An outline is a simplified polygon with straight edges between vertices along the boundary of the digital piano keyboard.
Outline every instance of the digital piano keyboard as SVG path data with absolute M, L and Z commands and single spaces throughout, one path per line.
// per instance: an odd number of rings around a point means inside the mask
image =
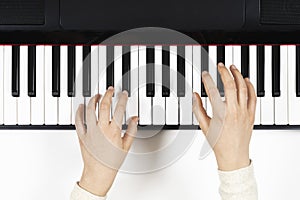
M 300 129 L 300 2 L 287 0 L 209 0 L 188 0 L 181 2 L 152 0 L 146 2 L 135 0 L 115 2 L 91 0 L 82 1 L 78 0 L 23 0 L 0 1 L 0 129 L 74 129 L 74 108 L 76 95 L 81 95 L 84 100 L 99 92 L 103 94 L 108 86 L 122 85 L 117 90 L 128 90 L 129 100 L 124 122 L 124 129 L 130 112 L 140 117 L 139 129 L 199 129 L 198 123 L 192 113 L 192 92 L 196 90 L 201 96 L 208 114 L 213 113 L 198 72 L 207 70 L 213 77 L 222 96 L 225 93 L 215 65 L 221 61 L 228 67 L 234 63 L 245 78 L 249 77 L 255 88 L 257 95 L 257 104 L 255 122 L 255 129 Z M 159 40 L 156 44 L 144 42 L 140 44 L 122 41 L 117 44 L 106 44 L 101 42 L 114 35 L 126 30 L 141 27 L 161 27 L 176 30 L 195 40 L 199 44 L 187 44 L 179 42 Z M 76 85 L 82 85 L 81 91 L 76 91 Z M 154 67 L 155 64 L 164 65 L 164 68 Z M 141 70 L 141 66 L 147 66 L 146 70 Z M 140 87 L 146 81 L 146 87 Z M 113 105 L 117 98 L 113 96 Z M 88 63 L 84 62 L 88 57 Z

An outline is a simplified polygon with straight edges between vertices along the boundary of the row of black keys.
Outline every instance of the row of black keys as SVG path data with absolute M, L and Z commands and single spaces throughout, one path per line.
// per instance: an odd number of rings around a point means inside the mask
M 153 97 L 155 93 L 155 89 L 154 46 L 149 46 L 146 50 L 146 61 L 147 65 L 146 72 L 146 93 L 147 97 Z M 276 97 L 280 96 L 280 45 L 272 46 L 272 96 Z M 185 46 L 177 46 L 177 96 L 181 98 L 185 96 Z M 36 46 L 28 46 L 28 96 L 32 97 L 36 97 Z M 52 94 L 55 98 L 60 96 L 60 46 L 52 46 Z M 83 46 L 83 78 L 83 96 L 87 97 L 91 97 L 91 60 L 90 56 L 91 50 L 91 46 Z M 168 46 L 163 46 L 162 53 L 162 65 L 164 66 L 162 70 L 162 97 L 170 97 L 170 54 Z M 12 95 L 17 98 L 20 93 L 19 87 L 20 69 L 20 46 L 12 46 Z M 264 46 L 257 46 L 257 97 L 264 97 L 265 93 L 264 82 L 265 72 L 264 67 L 265 59 L 264 52 Z M 75 79 L 76 75 L 75 62 L 75 46 L 68 46 L 68 96 L 71 97 L 75 96 Z M 130 46 L 123 46 L 122 63 L 122 90 L 127 90 L 130 96 Z M 107 61 L 108 65 L 106 71 L 107 87 L 114 86 L 114 46 L 107 46 Z M 249 46 L 241 46 L 241 72 L 244 77 L 249 77 Z M 300 98 L 300 46 L 296 46 L 296 95 Z M 201 51 L 201 71 L 209 71 L 209 57 L 209 50 L 208 46 L 202 46 Z M 221 62 L 225 63 L 225 46 L 217 46 L 217 62 Z M 217 84 L 221 95 L 224 95 L 224 90 L 219 73 L 217 76 Z M 201 97 L 207 97 L 203 83 L 201 83 L 202 89 Z
M 82 85 L 84 97 L 91 97 L 91 55 L 91 46 L 83 46 L 83 71 L 82 69 L 83 80 Z M 60 72 L 60 46 L 52 46 L 52 97 L 60 97 Z M 32 97 L 36 97 L 36 66 L 36 54 L 36 46 L 28 46 L 28 96 Z M 12 96 L 19 97 L 20 93 L 20 87 L 19 83 L 20 77 L 20 46 L 12 46 Z M 146 91 L 147 97 L 153 97 L 155 93 L 154 81 L 155 77 L 154 66 L 154 47 L 147 47 L 146 59 L 147 65 L 147 78 Z M 75 46 L 68 46 L 68 97 L 75 97 L 75 85 L 76 71 Z M 130 97 L 130 46 L 123 46 L 122 63 L 122 90 L 127 90 Z M 108 64 L 106 71 L 107 88 L 110 86 L 114 86 L 114 46 L 107 46 L 107 57 L 106 59 Z M 185 76 L 185 61 L 183 57 L 178 56 L 178 71 L 182 76 L 178 75 L 178 88 L 177 93 L 179 97 L 185 96 L 185 81 L 183 77 Z M 168 67 L 164 67 L 162 72 L 164 84 L 163 82 L 162 97 L 170 97 L 170 72 Z M 163 60 L 162 61 L 164 66 L 170 66 L 170 62 L 169 47 L 164 47 L 162 55 Z M 183 52 L 184 56 L 184 47 L 182 46 L 177 49 Z

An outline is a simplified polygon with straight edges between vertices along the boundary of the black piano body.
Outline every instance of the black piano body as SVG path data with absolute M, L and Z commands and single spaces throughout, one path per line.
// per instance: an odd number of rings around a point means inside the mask
M 273 45 L 290 44 L 296 45 L 300 43 L 300 2 L 296 0 L 207 0 L 164 1 L 156 0 L 147 1 L 129 0 L 125 1 L 71 0 L 29 0 L 23 1 L 11 0 L 0 2 L 0 44 L 18 45 L 27 44 L 37 45 L 44 44 L 60 45 L 64 44 L 73 45 L 80 44 L 87 45 L 98 44 L 111 36 L 126 30 L 143 27 L 162 27 L 182 32 L 202 45 L 210 45 L 214 44 L 223 45 L 233 44 L 248 45 L 269 44 Z M 74 129 L 74 125 L 0 125 L 0 129 Z M 199 129 L 196 125 L 179 125 L 151 126 L 139 126 L 139 129 Z M 300 125 L 277 125 L 256 125 L 255 129 L 299 129 Z M 160 42 L 164 44 L 165 40 Z

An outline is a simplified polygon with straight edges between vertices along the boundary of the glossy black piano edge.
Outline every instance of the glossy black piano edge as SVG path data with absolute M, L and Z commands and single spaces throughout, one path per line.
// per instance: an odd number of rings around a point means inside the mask
M 0 130 L 75 130 L 75 126 L 73 125 L 0 125 Z M 200 129 L 199 126 L 195 125 L 139 125 L 137 130 L 196 130 Z M 300 125 L 255 125 L 254 128 L 256 130 L 300 130 Z M 127 126 L 123 124 L 123 130 L 126 130 Z
M 99 44 L 114 35 L 121 32 L 114 31 L 108 32 L 86 31 L 55 31 L 51 32 L 33 31 L 0 31 L 0 44 L 19 45 L 47 45 L 45 44 L 54 45 L 84 45 Z M 245 31 L 236 32 L 216 31 L 185 32 L 181 32 L 192 38 L 199 44 L 203 45 L 232 44 L 300 44 L 299 40 L 300 30 L 296 31 L 256 31 L 258 32 L 252 31 L 251 32 Z M 179 42 L 174 43 L 171 41 L 159 41 L 159 38 L 157 44 L 171 44 L 175 45 Z M 150 45 L 147 41 L 137 43 L 141 45 L 145 44 Z M 121 45 L 132 45 L 122 41 Z M 187 45 L 186 43 L 182 43 L 182 45 Z M 110 44 L 114 46 L 118 44 Z

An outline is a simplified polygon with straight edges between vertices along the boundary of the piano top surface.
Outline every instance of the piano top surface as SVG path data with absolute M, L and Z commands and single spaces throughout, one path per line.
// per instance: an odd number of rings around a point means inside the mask
M 0 5 L 0 44 L 97 44 L 114 35 L 123 31 L 143 27 L 163 27 L 181 32 L 192 38 L 200 44 L 298 44 L 300 29 L 299 3 L 293 1 L 263 0 L 229 0 L 225 1 L 217 0 L 190 0 L 173 2 L 169 0 L 163 1 L 155 0 L 142 2 L 137 0 L 121 1 L 108 1 L 88 0 L 84 1 L 76 0 L 30 0 L 22 1 L 12 0 Z M 158 39 L 156 43 L 161 44 L 178 44 L 178 41 L 174 42 L 171 38 Z M 137 44 L 147 44 L 148 40 L 143 42 Z M 128 40 L 121 43 L 128 44 Z M 181 44 L 187 44 L 185 40 Z
M 142 2 L 137 0 L 119 1 L 108 1 L 88 0 L 84 1 L 76 0 L 31 0 L 23 1 L 11 0 L 6 6 L 0 5 L 0 44 L 18 45 L 23 44 L 29 45 L 48 44 L 56 44 L 89 45 L 98 44 L 113 45 L 134 44 L 193 45 L 198 44 L 202 45 L 235 44 L 299 44 L 300 26 L 300 16 L 296 15 L 300 12 L 300 7 L 297 2 L 288 2 L 277 0 L 229 0 L 225 1 L 217 0 L 188 0 L 181 2 L 152 0 L 148 2 Z M 185 40 L 175 40 L 167 34 L 163 37 L 158 37 L 154 40 L 113 40 L 113 42 L 103 42 L 112 36 L 127 30 L 142 27 L 162 27 L 178 31 L 189 37 Z M 28 129 L 74 129 L 73 125 L 62 126 L 58 125 L 48 126 L 50 125 L 23 126 L 13 125 L 9 126 L 3 125 L 0 129 Z M 280 125 L 257 125 L 255 129 L 299 129 L 300 126 Z M 31 16 L 26 16 L 26 12 L 19 14 L 20 5 L 27 6 L 33 2 L 36 7 Z M 181 126 L 177 125 L 171 126 L 167 125 L 163 129 L 197 129 L 200 127 L 193 125 Z M 276 7 L 278 16 L 272 19 L 273 11 L 267 6 L 273 3 Z M 139 129 L 161 129 L 162 126 L 140 126 Z M 17 18 L 10 18 L 16 14 Z M 36 16 L 37 20 L 31 20 Z M 152 29 L 145 29 L 146 32 Z

